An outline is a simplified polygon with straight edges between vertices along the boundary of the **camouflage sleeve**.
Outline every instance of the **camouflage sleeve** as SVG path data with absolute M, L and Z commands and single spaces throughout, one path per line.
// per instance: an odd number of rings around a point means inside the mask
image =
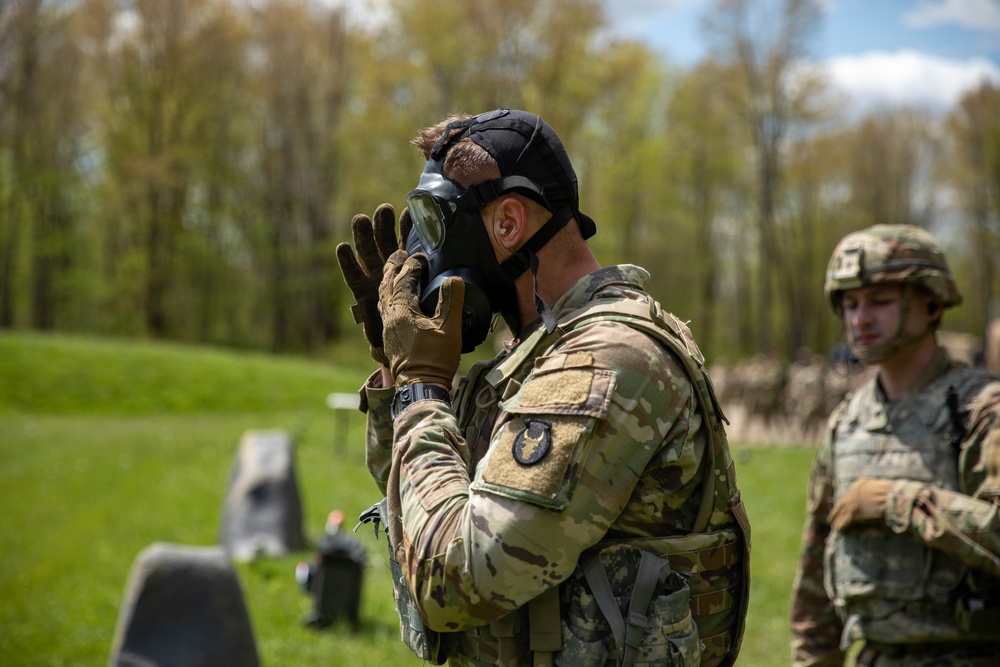
M 943 489 L 917 482 L 902 480 L 893 485 L 887 504 L 885 515 L 887 525 L 897 533 L 906 533 L 922 541 L 927 547 L 941 551 L 975 569 L 1000 577 L 1000 507 L 997 494 L 1000 450 L 1000 382 L 985 387 L 974 399 L 969 410 L 970 432 L 962 446 L 961 467 L 963 475 L 962 486 L 970 495 Z
M 825 543 L 830 531 L 828 516 L 833 503 L 832 454 L 832 431 L 828 428 L 828 433 L 818 451 L 808 487 L 807 516 L 803 532 L 800 560 L 794 583 L 790 608 L 790 623 L 792 635 L 792 666 L 797 667 L 830 667 L 843 665 L 845 654 L 840 648 L 842 627 L 824 587 L 824 555 Z
M 980 390 L 970 403 L 968 411 L 969 435 L 963 444 L 960 465 L 964 492 L 975 497 L 993 502 L 1000 502 L 1000 381 L 993 381 Z
M 679 364 L 644 335 L 625 326 L 606 322 L 572 331 L 552 350 L 537 359 L 523 385 L 508 387 L 488 450 L 472 477 L 465 447 L 449 405 L 431 401 L 415 403 L 397 416 L 389 499 L 398 493 L 404 571 L 427 626 L 442 632 L 487 623 L 521 606 L 572 574 L 581 552 L 597 543 L 621 516 L 650 460 L 670 447 L 674 485 L 679 487 L 696 476 L 702 450 L 696 451 L 694 432 L 702 423 L 693 410 L 696 400 Z M 663 489 L 646 505 L 661 509 L 671 501 Z M 390 506 L 390 540 L 394 516 Z
M 391 415 L 391 403 L 395 393 L 394 388 L 382 388 L 381 371 L 376 371 L 361 388 L 362 402 L 367 408 L 366 441 L 366 464 L 380 491 L 385 494 L 390 470 L 391 460 L 393 429 Z

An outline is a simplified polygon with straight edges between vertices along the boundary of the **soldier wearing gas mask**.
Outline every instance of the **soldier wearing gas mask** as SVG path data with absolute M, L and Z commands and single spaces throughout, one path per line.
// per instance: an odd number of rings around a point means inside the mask
M 835 248 L 826 274 L 825 293 L 857 358 L 878 370 L 874 378 L 855 390 L 832 412 L 810 481 L 808 513 L 791 607 L 792 662 L 796 667 L 844 665 L 849 653 L 856 653 L 856 666 L 901 667 L 946 666 L 983 667 L 1000 664 L 1000 378 L 952 360 L 935 339 L 944 309 L 962 302 L 941 246 L 923 229 L 906 225 L 878 225 L 847 235 Z
M 362 405 L 368 416 L 367 463 L 384 499 L 363 518 L 385 523 L 403 641 L 424 661 L 457 665 L 731 665 L 737 657 L 748 600 L 750 535 L 720 412 L 698 348 L 687 327 L 644 292 L 648 272 L 632 265 L 600 267 L 586 241 L 597 225 L 579 210 L 577 178 L 562 143 L 548 124 L 529 112 L 501 109 L 472 117 L 453 117 L 420 132 L 414 142 L 427 162 L 400 218 L 398 241 L 392 207 L 353 220 L 354 245 L 340 244 L 338 258 L 375 360 L 382 365 L 362 387 Z M 452 387 L 461 354 L 482 343 L 495 319 L 502 318 L 515 336 L 493 360 L 477 363 Z

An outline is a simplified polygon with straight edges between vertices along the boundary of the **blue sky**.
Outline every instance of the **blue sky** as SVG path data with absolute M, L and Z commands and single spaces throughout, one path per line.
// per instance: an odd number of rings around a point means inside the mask
M 909 105 L 941 113 L 953 104 L 962 93 L 986 78 L 1000 84 L 1000 0 L 824 0 L 824 20 L 814 44 L 812 56 L 829 74 L 835 86 L 847 94 L 853 106 L 860 111 L 887 105 Z M 708 43 L 700 28 L 700 19 L 710 4 L 704 0 L 604 0 L 608 18 L 617 34 L 641 40 L 678 65 L 691 65 L 706 56 Z

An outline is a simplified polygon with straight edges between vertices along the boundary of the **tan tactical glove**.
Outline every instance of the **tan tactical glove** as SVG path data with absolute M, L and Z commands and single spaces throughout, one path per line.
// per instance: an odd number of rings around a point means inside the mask
M 408 210 L 404 208 L 399 220 L 400 237 L 397 243 L 393 206 L 385 202 L 377 208 L 374 214 L 374 226 L 371 218 L 363 214 L 355 215 L 351 222 L 355 249 L 346 241 L 336 247 L 337 258 L 346 283 L 357 302 L 351 308 L 356 323 L 363 324 L 363 331 L 369 343 L 372 359 L 388 367 L 388 360 L 383 349 L 383 324 L 378 308 L 378 290 L 382 279 L 385 262 L 390 254 L 404 247 L 412 225 Z
M 884 514 L 889 494 L 894 482 L 890 480 L 882 480 L 867 478 L 859 478 L 853 483 L 844 496 L 831 510 L 829 518 L 833 530 L 841 531 L 846 527 L 854 524 L 879 522 L 884 520 Z
M 418 382 L 437 384 L 449 389 L 460 361 L 462 338 L 462 310 L 465 286 L 461 279 L 454 277 L 444 281 L 433 316 L 425 316 L 419 307 L 419 293 L 421 278 L 427 270 L 427 258 L 421 252 L 408 257 L 406 251 L 398 251 L 389 256 L 380 288 L 378 305 L 384 324 L 384 342 L 391 372 L 397 387 Z

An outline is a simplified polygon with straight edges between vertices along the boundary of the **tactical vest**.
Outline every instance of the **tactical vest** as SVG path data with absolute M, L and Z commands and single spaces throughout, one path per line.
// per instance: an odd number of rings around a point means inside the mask
M 577 569 L 564 583 L 494 623 L 460 633 L 435 633 L 424 629 L 406 587 L 397 564 L 393 576 L 403 638 L 419 657 L 440 665 L 447 658 L 460 665 L 526 665 L 561 664 L 585 667 L 624 665 L 728 666 L 735 663 L 743 633 L 749 593 L 750 527 L 736 483 L 735 470 L 722 422 L 723 416 L 704 366 L 704 358 L 683 324 L 653 300 L 599 299 L 563 316 L 552 334 L 540 327 L 505 358 L 473 365 L 458 390 L 454 407 L 465 438 L 474 455 L 478 445 L 488 441 L 501 397 L 513 381 L 522 381 L 536 358 L 570 330 L 599 321 L 617 321 L 644 332 L 673 352 L 690 379 L 708 434 L 700 511 L 690 535 L 603 541 L 581 555 Z
M 906 534 L 898 535 L 882 524 L 831 533 L 825 548 L 824 586 L 845 625 L 843 645 L 861 638 L 891 644 L 967 641 L 977 637 L 955 621 L 955 610 L 967 567 L 944 554 L 924 547 L 919 540 Z M 956 406 L 966 405 L 982 383 L 975 380 L 984 374 L 978 369 L 955 368 L 893 405 L 887 406 L 876 397 L 876 382 L 867 383 L 851 396 L 839 418 L 835 418 L 833 443 L 834 501 L 839 501 L 858 477 L 870 477 L 888 480 L 912 480 L 954 491 L 961 491 L 957 447 L 964 434 L 964 422 Z

